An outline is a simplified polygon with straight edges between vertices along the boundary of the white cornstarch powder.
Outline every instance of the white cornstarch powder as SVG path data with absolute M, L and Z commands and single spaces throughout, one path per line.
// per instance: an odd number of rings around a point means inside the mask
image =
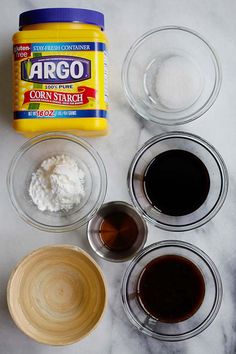
M 75 160 L 66 155 L 57 155 L 59 156 L 54 156 L 43 161 L 41 165 L 36 172 L 33 173 L 29 189 L 29 193 L 34 203 L 35 203 L 39 210 L 44 211 L 46 210 L 54 212 L 62 210 L 68 211 L 76 205 L 80 204 L 85 194 L 85 173 L 79 167 Z
M 201 91 L 202 85 L 201 75 L 197 65 L 193 62 L 187 58 L 180 56 L 172 56 L 166 60 L 161 64 L 157 74 L 156 81 L 156 92 L 161 103 L 165 106 L 171 109 L 183 109 L 188 107 L 194 103 L 199 96 Z

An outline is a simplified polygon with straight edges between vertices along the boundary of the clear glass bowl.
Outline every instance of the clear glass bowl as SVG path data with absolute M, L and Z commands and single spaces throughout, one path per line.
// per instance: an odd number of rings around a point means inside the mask
M 188 243 L 179 241 L 163 241 L 151 245 L 147 247 L 134 258 L 129 265 L 123 277 L 121 292 L 124 309 L 131 323 L 139 329 L 143 333 L 159 340 L 172 341 L 178 341 L 187 339 L 196 336 L 208 327 L 212 323 L 218 312 L 221 304 L 223 292 L 222 284 L 220 276 L 216 267 L 212 260 L 200 249 Z M 156 258 L 165 255 L 176 255 L 184 257 L 193 263 L 201 271 L 205 284 L 205 295 L 202 304 L 193 316 L 181 322 L 175 323 L 167 323 L 159 321 L 148 314 L 140 304 L 136 294 L 139 277 L 146 265 Z
M 11 201 L 15 209 L 20 217 L 29 224 L 42 230 L 53 232 L 63 232 L 77 229 L 91 219 L 101 206 L 105 197 L 107 185 L 107 178 L 105 168 L 101 158 L 91 145 L 85 141 L 73 135 L 64 133 L 55 132 L 40 135 L 26 142 L 17 152 L 13 158 L 10 165 L 7 177 L 7 185 Z M 73 158 L 78 164 L 85 174 L 85 196 L 80 204 L 75 206 L 68 211 L 52 212 L 47 211 L 43 212 L 38 209 L 31 199 L 29 192 L 29 187 L 32 175 L 39 167 L 44 160 L 50 157 L 62 154 L 68 155 Z
M 198 227 L 209 221 L 220 209 L 223 204 L 227 194 L 228 188 L 228 173 L 224 161 L 217 151 L 208 143 L 196 135 L 182 132 L 171 132 L 156 136 L 147 141 L 134 157 L 129 169 L 128 176 L 128 187 L 131 199 L 133 204 L 142 215 L 156 226 L 166 230 L 175 231 L 187 231 Z M 177 216 L 168 215 L 161 212 L 151 204 L 145 192 L 144 185 L 144 178 L 145 172 L 151 161 L 158 155 L 166 151 L 178 149 L 190 152 L 200 159 L 208 170 L 210 181 L 210 188 L 207 196 L 203 204 L 197 209 L 191 213 L 185 215 Z
M 137 40 L 130 48 L 124 61 L 122 73 L 122 79 L 124 88 L 129 102 L 134 110 L 145 119 L 161 124 L 174 125 L 186 123 L 194 120 L 202 115 L 212 106 L 218 95 L 221 85 L 221 68 L 215 52 L 208 42 L 197 33 L 185 27 L 169 26 L 154 29 L 146 33 Z M 167 96 L 171 91 L 178 95 L 185 88 L 187 93 L 182 98 L 183 101 L 181 106 L 173 106 L 173 96 Z M 179 72 L 174 69 L 173 65 L 177 65 Z M 190 90 L 194 90 L 187 100 Z M 177 103 L 180 98 L 176 97 Z M 191 81 L 193 85 L 188 84 Z M 170 71 L 174 71 L 171 75 Z
M 87 233 L 89 242 L 91 247 L 97 255 L 106 260 L 114 262 L 122 262 L 127 261 L 132 258 L 143 248 L 146 242 L 148 230 L 145 220 L 131 205 L 125 202 L 119 201 L 114 201 L 103 204 L 96 215 L 90 220 L 87 226 Z M 101 225 L 105 217 L 113 212 L 122 212 L 130 216 L 135 222 L 137 226 L 138 230 L 138 235 L 136 240 L 132 247 L 127 250 L 118 252 L 111 250 L 105 246 L 101 239 L 100 235 L 100 231 Z

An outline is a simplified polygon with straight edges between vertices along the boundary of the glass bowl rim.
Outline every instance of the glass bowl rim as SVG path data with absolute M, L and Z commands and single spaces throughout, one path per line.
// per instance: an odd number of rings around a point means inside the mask
M 171 126 L 183 124 L 193 121 L 200 117 L 204 114 L 209 110 L 216 100 L 219 94 L 221 86 L 222 80 L 222 71 L 220 62 L 215 50 L 205 38 L 201 34 L 196 31 L 184 26 L 171 25 L 167 25 L 154 28 L 146 32 L 133 42 L 127 53 L 123 62 L 121 73 L 121 78 L 124 90 L 129 103 L 136 113 L 140 116 L 146 120 L 156 123 L 168 126 Z M 181 117 L 177 119 L 169 119 L 158 117 L 145 112 L 147 111 L 141 108 L 141 106 L 135 98 L 133 94 L 129 84 L 128 75 L 130 63 L 134 55 L 137 48 L 150 36 L 159 32 L 166 31 L 168 30 L 177 30 L 185 32 L 194 36 L 198 38 L 201 42 L 205 44 L 211 54 L 213 60 L 213 64 L 215 69 L 215 81 L 213 89 L 210 96 L 209 96 L 204 104 L 196 111 L 185 117 Z
M 205 224 L 209 221 L 216 215 L 223 205 L 227 195 L 229 182 L 229 178 L 227 168 L 223 159 L 217 150 L 212 145 L 202 138 L 197 135 L 191 133 L 187 133 L 182 131 L 173 131 L 171 132 L 163 133 L 155 136 L 146 141 L 139 150 L 135 154 L 129 168 L 127 178 L 128 189 L 132 203 L 134 206 L 143 216 L 145 218 L 154 225 L 164 230 L 178 232 L 183 231 L 187 231 L 192 230 L 201 226 Z M 220 174 L 222 182 L 222 187 L 217 201 L 211 211 L 206 214 L 203 218 L 193 223 L 179 226 L 162 224 L 150 216 L 141 208 L 133 191 L 133 178 L 134 172 L 136 165 L 143 154 L 153 143 L 161 141 L 167 138 L 177 138 L 185 138 L 200 144 L 212 155 L 216 162 L 219 169 Z
M 144 230 L 143 239 L 141 245 L 140 245 L 138 250 L 134 251 L 135 252 L 131 255 L 126 257 L 119 258 L 116 259 L 105 255 L 102 251 L 98 250 L 94 244 L 93 238 L 91 234 L 91 225 L 93 221 L 96 217 L 96 214 L 91 218 L 87 224 L 87 229 L 86 231 L 89 244 L 93 251 L 101 258 L 109 262 L 118 263 L 126 262 L 135 257 L 135 255 L 139 253 L 145 246 L 147 240 L 148 234 L 148 227 L 146 221 L 133 205 L 128 203 L 129 202 L 118 200 L 114 200 L 102 204 L 102 205 L 100 209 L 105 209 L 110 207 L 111 206 L 117 206 L 121 208 L 122 209 L 128 209 L 135 213 L 137 218 L 139 219 L 142 224 Z
M 101 157 L 97 151 L 85 140 L 75 135 L 70 133 L 60 132 L 54 131 L 56 132 L 49 132 L 38 135 L 28 140 L 23 144 L 19 148 L 15 153 L 12 158 L 9 166 L 6 178 L 6 182 L 9 196 L 12 205 L 17 214 L 28 224 L 42 231 L 53 232 L 58 233 L 72 231 L 82 226 L 88 222 L 99 209 L 103 202 L 104 201 L 107 189 L 107 175 L 106 171 L 105 166 Z M 24 213 L 16 199 L 14 195 L 13 188 L 13 177 L 15 172 L 15 168 L 16 164 L 25 153 L 38 143 L 52 139 L 63 139 L 71 142 L 72 141 L 87 150 L 89 154 L 93 157 L 97 164 L 101 178 L 101 184 L 100 189 L 99 196 L 95 204 L 88 214 L 81 219 L 69 224 L 62 226 L 54 226 L 45 224 L 37 221 L 32 218 L 28 215 Z
M 168 341 L 173 342 L 189 339 L 199 334 L 207 328 L 213 321 L 217 315 L 219 311 L 221 305 L 223 294 L 223 287 L 221 277 L 217 268 L 215 264 L 212 260 L 206 253 L 196 246 L 190 243 L 184 241 L 176 240 L 165 240 L 163 241 L 156 242 L 144 248 L 136 257 L 132 259 L 125 271 L 123 275 L 120 292 L 123 308 L 128 318 L 133 325 L 139 330 L 145 334 L 157 339 L 164 341 Z M 137 320 L 133 315 L 129 307 L 128 302 L 126 296 L 126 290 L 130 274 L 137 263 L 148 253 L 156 249 L 164 248 L 169 247 L 183 248 L 193 253 L 202 259 L 205 263 L 210 271 L 214 280 L 215 288 L 215 301 L 210 313 L 206 317 L 204 321 L 198 326 L 194 329 L 188 332 L 182 334 L 174 335 L 158 334 L 146 328 L 141 324 Z

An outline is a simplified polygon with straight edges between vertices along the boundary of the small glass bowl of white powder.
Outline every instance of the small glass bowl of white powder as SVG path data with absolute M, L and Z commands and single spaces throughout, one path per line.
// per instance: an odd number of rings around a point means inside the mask
M 146 33 L 133 44 L 128 52 L 123 65 L 122 75 L 123 85 L 130 104 L 137 113 L 146 119 L 160 124 L 173 125 L 181 124 L 189 122 L 201 116 L 212 106 L 218 95 L 221 84 L 221 69 L 215 52 L 208 42 L 197 33 L 187 28 L 171 26 L 154 29 Z
M 64 133 L 48 133 L 38 136 L 26 142 L 17 152 L 13 158 L 8 173 L 7 182 L 10 198 L 14 207 L 23 220 L 33 226 L 45 231 L 58 232 L 63 232 L 77 229 L 91 219 L 103 203 L 106 192 L 107 180 L 105 168 L 101 158 L 91 145 L 85 141 L 73 135 Z

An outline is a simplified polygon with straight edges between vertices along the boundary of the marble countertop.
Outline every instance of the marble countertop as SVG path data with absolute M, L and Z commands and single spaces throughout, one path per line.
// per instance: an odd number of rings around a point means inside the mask
M 236 47 L 236 23 L 235 19 L 236 5 L 235 0 L 145 0 L 114 1 L 110 0 L 91 0 L 1 0 L 0 43 L 0 186 L 0 354 L 7 354 L 121 354 L 175 353 L 182 354 L 231 354 L 236 353 L 236 246 L 235 238 L 236 228 L 235 206 L 236 200 L 236 165 L 235 161 L 236 143 L 236 71 L 235 67 Z M 96 257 L 89 248 L 84 229 L 64 234 L 51 234 L 39 231 L 29 226 L 17 217 L 10 203 L 5 182 L 7 169 L 12 156 L 26 139 L 15 133 L 11 126 L 12 117 L 11 104 L 11 36 L 17 30 L 18 16 L 22 11 L 47 6 L 67 6 L 91 8 L 104 12 L 106 21 L 106 29 L 110 42 L 110 135 L 102 138 L 88 139 L 101 155 L 107 168 L 109 184 L 106 200 L 119 200 L 130 201 L 126 184 L 126 176 L 131 159 L 138 148 L 151 136 L 172 129 L 164 127 L 144 124 L 129 107 L 122 88 L 120 76 L 122 63 L 127 50 L 135 39 L 148 30 L 163 25 L 180 25 L 187 26 L 203 34 L 215 48 L 222 65 L 223 81 L 220 95 L 211 109 L 202 118 L 176 129 L 196 133 L 213 144 L 225 160 L 230 176 L 229 192 L 224 206 L 212 221 L 196 230 L 183 233 L 171 233 L 149 226 L 148 244 L 165 239 L 178 239 L 190 242 L 198 246 L 212 258 L 221 273 L 224 289 L 223 301 L 219 314 L 209 328 L 195 338 L 183 342 L 173 343 L 164 343 L 141 334 L 130 324 L 123 310 L 120 297 L 120 281 L 127 264 L 112 264 Z M 97 260 L 104 272 L 108 285 L 108 305 L 103 320 L 94 332 L 79 343 L 66 347 L 51 347 L 39 344 L 28 338 L 18 330 L 9 315 L 6 302 L 6 286 L 12 268 L 24 255 L 42 245 L 65 243 L 78 245 L 87 251 Z

